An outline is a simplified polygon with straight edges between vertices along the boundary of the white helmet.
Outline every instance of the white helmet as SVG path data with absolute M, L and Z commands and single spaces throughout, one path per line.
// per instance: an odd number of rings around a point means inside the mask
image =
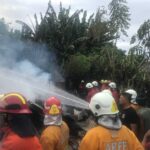
M 81 80 L 81 83 L 84 83 L 84 80 Z
M 117 87 L 115 82 L 110 82 L 109 85 L 110 88 L 115 89 Z
M 112 96 L 112 92 L 108 89 L 105 89 L 102 91 L 101 92 L 109 94 Z
M 89 88 L 93 88 L 93 87 L 92 83 L 87 83 L 86 86 L 86 88 L 91 89 Z
M 96 94 L 91 98 L 91 101 L 89 105 L 90 110 L 92 111 L 95 116 L 107 115 L 112 114 L 117 114 L 119 111 L 117 107 L 116 103 L 114 99 L 110 94 L 104 92 L 100 92 Z
M 131 103 L 136 104 L 138 104 L 136 102 L 137 92 L 133 89 L 129 89 L 124 92 L 131 94 Z
M 93 86 L 97 87 L 98 86 L 98 82 L 96 81 L 94 81 L 92 82 Z

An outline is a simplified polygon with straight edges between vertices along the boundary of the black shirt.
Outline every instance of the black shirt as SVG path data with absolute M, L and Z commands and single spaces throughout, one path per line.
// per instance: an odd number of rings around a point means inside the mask
M 136 112 L 132 107 L 129 107 L 129 108 L 122 110 L 122 112 L 120 116 L 122 123 L 122 124 L 126 126 L 130 129 L 131 129 L 130 126 L 130 124 L 137 124 L 139 126 L 140 119 L 139 118 L 139 117 Z

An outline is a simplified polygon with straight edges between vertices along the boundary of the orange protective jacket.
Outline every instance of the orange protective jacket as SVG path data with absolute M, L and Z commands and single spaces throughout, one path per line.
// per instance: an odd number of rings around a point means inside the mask
M 143 146 L 141 144 L 136 137 L 133 132 L 128 129 L 127 127 L 123 126 L 122 127 L 120 130 L 110 130 L 100 126 L 94 128 L 90 130 L 89 130 L 83 139 L 80 144 L 79 150 L 144 150 Z
M 52 125 L 47 127 L 43 132 L 40 139 L 41 145 L 42 143 L 43 150 L 66 150 L 66 149 L 68 146 L 69 133 L 69 129 L 66 123 L 64 121 L 61 126 Z
M 0 142 L 0 150 L 42 150 L 42 148 L 38 139 L 36 136 L 30 137 L 26 137 L 24 138 L 19 136 L 10 129 L 7 129 L 4 136 L 3 135 L 3 139 Z

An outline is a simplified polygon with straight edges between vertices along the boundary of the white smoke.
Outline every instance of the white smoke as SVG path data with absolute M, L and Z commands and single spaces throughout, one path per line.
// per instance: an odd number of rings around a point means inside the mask
M 51 78 L 51 76 L 50 72 L 48 72 L 44 71 L 49 67 L 47 62 L 50 62 L 50 54 L 47 50 L 46 46 L 41 44 L 41 45 L 35 43 L 27 42 L 23 42 L 19 40 L 12 39 L 9 37 L 1 37 L 0 40 L 0 93 L 17 92 L 19 92 L 25 95 L 28 99 L 32 99 L 32 100 L 36 99 L 40 95 L 30 86 L 35 82 L 42 83 L 42 85 L 46 85 L 50 82 Z M 46 66 L 47 68 L 43 68 L 46 69 L 44 70 L 41 66 Z
M 29 42 L 24 42 L 6 37 L 5 38 L 0 37 L 0 93 L 3 94 L 3 93 L 18 92 L 24 95 L 28 99 L 32 100 L 39 99 L 39 98 L 44 100 L 50 96 L 55 96 L 59 98 L 62 102 L 63 103 L 69 105 L 83 108 L 87 108 L 87 103 L 80 99 L 66 92 L 55 87 L 52 82 L 52 77 L 50 73 L 51 66 L 53 68 L 53 72 L 57 72 L 57 76 L 55 76 L 56 80 L 61 82 L 64 80 L 63 79 L 54 63 L 55 59 L 54 55 L 49 52 L 44 44 L 40 44 Z

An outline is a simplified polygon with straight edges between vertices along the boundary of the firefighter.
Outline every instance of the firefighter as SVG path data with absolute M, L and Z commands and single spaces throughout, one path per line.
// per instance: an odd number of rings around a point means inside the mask
M 119 90 L 118 90 L 115 82 L 110 82 L 108 85 L 111 92 L 112 92 L 112 96 L 113 96 L 118 106 L 120 95 Z
M 125 91 L 125 92 L 130 94 L 131 96 L 131 107 L 135 109 L 136 111 L 138 108 L 138 106 L 136 100 L 137 96 L 137 92 L 133 89 L 129 89 Z
M 36 132 L 34 127 L 30 119 L 29 115 L 31 114 L 31 110 L 30 110 L 25 97 L 18 93 L 8 93 L 10 94 L 5 94 L 4 96 L 0 98 L 0 133 L 1 137 L 0 142 L 0 150 L 42 150 L 42 148 L 36 135 Z
M 115 101 L 113 97 L 109 94 L 105 92 L 100 92 L 93 96 L 89 105 L 90 110 L 91 110 L 95 117 L 98 126 L 93 128 L 88 131 L 82 140 L 79 147 L 79 150 L 128 150 L 144 150 L 143 146 L 141 144 L 136 137 L 133 132 L 126 127 L 122 125 L 118 115 L 119 112 Z
M 93 81 L 92 84 L 95 90 L 96 92 L 97 90 L 97 93 L 100 91 L 98 82 L 97 81 Z
M 40 140 L 41 144 L 42 144 L 43 150 L 64 150 L 68 147 L 69 133 L 69 129 L 66 123 L 62 121 L 62 109 L 61 102 L 55 97 L 49 97 L 44 103 L 44 111 L 45 115 L 44 120 L 45 130 L 42 132 Z
M 101 80 L 100 82 L 101 86 L 100 87 L 100 91 L 102 91 L 108 89 L 109 89 L 109 85 L 108 84 L 112 81 L 106 80 Z
M 87 83 L 86 86 L 87 92 L 86 101 L 89 102 L 90 102 L 92 96 L 94 96 L 98 91 L 94 89 L 94 87 L 92 83 Z
M 140 138 L 141 126 L 140 122 L 140 118 L 136 111 L 131 107 L 131 94 L 127 93 L 128 92 L 123 92 L 122 94 L 121 92 L 120 100 L 120 104 L 122 108 L 122 110 L 120 112 L 120 118 L 122 122 L 123 126 L 124 125 L 134 132 L 137 137 Z

